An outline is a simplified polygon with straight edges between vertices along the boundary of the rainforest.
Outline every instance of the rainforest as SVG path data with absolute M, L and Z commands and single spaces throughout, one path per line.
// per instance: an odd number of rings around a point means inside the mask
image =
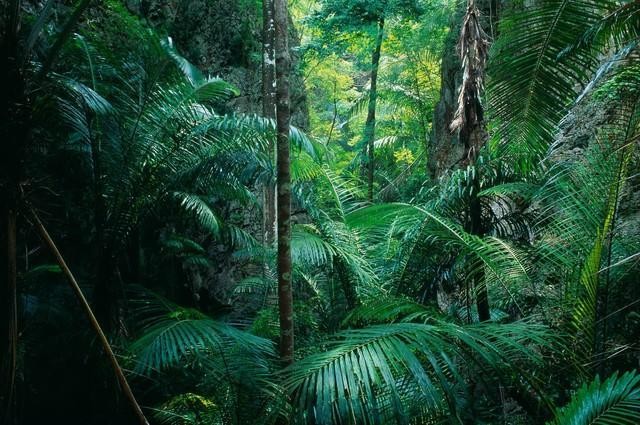
M 640 417 L 640 0 L 1 0 L 0 17 L 0 425 L 421 425 L 639 425 Z

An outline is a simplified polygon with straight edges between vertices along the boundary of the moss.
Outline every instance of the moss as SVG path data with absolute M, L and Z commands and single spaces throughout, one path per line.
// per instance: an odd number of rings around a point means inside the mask
M 200 320 L 206 318 L 206 316 L 198 310 L 190 308 L 181 308 L 171 312 L 168 316 L 173 319 L 184 320 Z
M 223 424 L 222 417 L 219 407 L 214 402 L 207 398 L 193 393 L 185 393 L 172 398 L 161 406 L 156 412 L 154 416 L 159 423 L 170 423 L 174 425 L 184 425 L 189 424 L 204 425 Z
M 146 45 L 153 42 L 155 37 L 142 21 L 128 11 L 120 1 L 114 0 L 106 0 L 90 10 L 90 15 L 82 29 L 82 33 L 93 46 L 102 52 L 111 52 L 113 56 L 124 56 L 138 53 Z

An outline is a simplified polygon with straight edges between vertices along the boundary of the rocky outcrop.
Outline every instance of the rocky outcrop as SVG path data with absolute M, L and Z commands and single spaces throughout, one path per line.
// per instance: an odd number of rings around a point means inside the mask
M 559 132 L 550 151 L 549 162 L 554 163 L 580 161 L 584 156 L 586 149 L 590 146 L 606 143 L 606 130 L 612 123 L 621 108 L 620 102 L 617 98 L 603 99 L 593 96 L 586 96 L 582 101 L 573 106 L 560 124 Z M 628 240 L 640 238 L 640 179 L 637 172 L 640 168 L 640 158 L 636 148 L 635 155 L 631 160 L 627 172 L 629 177 L 620 195 L 616 225 L 618 236 Z
M 261 114 L 262 110 L 261 70 L 262 66 L 262 21 L 260 4 L 249 0 L 228 1 L 224 0 L 128 0 L 129 9 L 146 19 L 156 30 L 171 37 L 180 52 L 189 60 L 206 73 L 221 77 L 238 87 L 242 95 L 232 101 L 231 106 L 235 112 Z M 308 108 L 306 98 L 306 92 L 301 75 L 295 71 L 291 78 L 292 123 L 304 129 L 308 127 Z M 294 27 L 290 24 L 292 69 L 297 70 L 301 58 L 296 49 L 299 45 L 299 37 Z
M 262 115 L 262 10 L 260 2 L 249 0 L 128 0 L 129 10 L 146 20 L 159 34 L 171 37 L 178 51 L 206 74 L 219 76 L 239 88 L 241 95 L 229 103 L 230 112 Z M 202 310 L 212 314 L 218 313 L 237 296 L 233 290 L 237 283 L 247 276 L 260 275 L 264 272 L 249 261 L 234 256 L 228 244 L 211 241 L 209 237 L 194 230 L 193 238 L 206 246 L 212 264 L 205 272 L 200 268 L 186 267 L 189 277 L 185 284 L 186 290 L 191 293 L 197 306 Z M 292 66 L 290 85 L 292 124 L 304 130 L 308 128 L 309 120 L 306 91 L 300 70 L 299 36 L 292 22 L 289 23 Z M 261 213 L 259 209 L 234 204 L 220 207 L 224 221 L 238 226 L 258 240 L 262 240 Z M 255 190 L 257 198 L 262 189 L 256 186 Z

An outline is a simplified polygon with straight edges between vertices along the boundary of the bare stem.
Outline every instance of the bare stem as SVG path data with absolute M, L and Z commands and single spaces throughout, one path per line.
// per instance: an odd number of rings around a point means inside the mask
M 83 293 L 71 271 L 68 267 L 59 250 L 43 225 L 35 211 L 31 208 L 31 212 L 35 226 L 42 239 L 49 248 L 55 257 L 58 264 L 67 278 L 86 315 L 90 322 L 91 326 L 96 333 L 111 364 L 122 389 L 129 401 L 139 420 L 141 425 L 150 425 L 135 397 L 108 341 L 92 311 Z

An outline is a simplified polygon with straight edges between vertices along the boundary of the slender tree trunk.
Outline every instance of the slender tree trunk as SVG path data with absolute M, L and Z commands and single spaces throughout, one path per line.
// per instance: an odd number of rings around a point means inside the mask
M 610 223 L 605 246 L 606 248 L 606 270 L 604 278 L 604 284 L 596 286 L 596 311 L 594 335 L 598 336 L 598 329 L 597 324 L 601 321 L 600 344 L 596 345 L 597 339 L 593 342 L 596 347 L 595 353 L 599 354 L 605 352 L 607 343 L 608 329 L 608 317 L 611 276 L 610 272 L 612 260 L 614 239 L 616 236 L 616 220 L 619 208 L 620 192 L 623 188 L 629 160 L 630 160 L 630 148 L 620 147 L 618 169 L 616 175 L 615 189 L 609 196 Z M 608 362 L 602 360 L 597 367 L 599 375 L 604 376 L 607 372 L 607 368 Z M 625 131 L 624 137 L 625 145 L 632 135 Z
M 14 409 L 18 335 L 17 326 L 17 217 L 22 195 L 21 182 L 25 181 L 25 169 L 24 165 L 26 148 L 29 139 L 30 117 L 30 106 L 26 94 L 24 77 L 19 65 L 18 33 L 20 24 L 21 1 L 14 1 L 9 3 L 8 18 L 5 23 L 4 33 L 0 35 L 0 78 L 5 84 L 3 91 L 4 96 L 0 96 L 0 202 L 0 236 L 0 325 L 0 423 L 12 424 L 17 422 Z
M 16 236 L 17 232 L 16 215 L 16 210 L 10 207 L 5 209 L 3 216 L 4 225 L 2 242 L 3 246 L 3 276 L 7 279 L 2 288 L 3 309 L 2 314 L 2 333 L 3 339 L 1 347 L 0 368 L 1 372 L 0 377 L 0 406 L 3 412 L 0 416 L 0 423 L 13 424 L 14 389 L 16 372 L 17 348 L 17 285 Z
M 276 80 L 275 41 L 274 0 L 263 0 L 263 58 L 262 81 L 262 96 L 263 116 L 274 121 L 276 117 Z M 272 245 L 275 235 L 276 213 L 275 184 L 270 178 L 263 188 L 263 233 L 265 245 Z M 275 161 L 275 149 L 271 137 L 268 148 L 270 157 Z
M 347 305 L 348 310 L 352 310 L 360 305 L 358 295 L 356 289 L 356 283 L 352 279 L 346 264 L 344 262 L 340 257 L 335 257 L 334 260 L 335 267 L 339 281 L 340 281 Z
M 141 226 L 136 226 L 132 231 L 127 243 L 127 253 L 128 261 L 127 280 L 134 282 L 142 282 L 143 277 L 142 262 L 143 252 L 141 247 L 142 231 Z
M 477 170 L 471 183 L 473 187 L 473 192 L 470 198 L 469 205 L 469 233 L 480 236 L 485 234 L 482 224 L 482 210 L 480 200 L 477 195 L 480 190 L 478 171 Z M 483 265 L 474 276 L 473 281 L 476 299 L 476 305 L 478 313 L 478 320 L 482 322 L 490 320 L 490 310 L 488 292 L 485 280 L 485 274 Z
M 475 173 L 470 173 L 473 175 L 472 179 L 469 183 L 472 187 L 468 202 L 468 217 L 466 229 L 469 233 L 481 237 L 485 235 L 485 231 L 482 219 L 482 207 L 480 199 L 477 194 L 481 191 L 480 182 L 480 171 L 477 166 L 476 160 L 478 151 L 484 142 L 484 123 L 477 123 L 472 126 L 465 125 L 461 128 L 460 137 L 465 144 L 465 156 L 467 160 L 462 163 L 476 168 Z M 478 315 L 478 320 L 482 322 L 490 320 L 490 311 L 488 290 L 486 284 L 484 267 L 483 263 L 476 272 L 475 270 L 472 280 Z M 474 106 L 477 114 L 482 115 L 482 109 L 479 103 Z
M 375 136 L 377 92 L 377 81 L 379 65 L 384 29 L 384 18 L 381 18 L 378 24 L 378 30 L 374 50 L 372 54 L 370 86 L 368 109 L 364 132 L 364 144 L 367 156 L 367 169 L 368 197 L 369 201 L 373 202 L 373 190 L 375 158 L 374 146 Z
M 44 59 L 43 64 L 39 72 L 39 78 L 45 77 L 54 65 L 62 48 L 72 33 L 85 10 L 92 4 L 92 0 L 81 0 L 79 4 L 78 4 L 65 24 L 56 40 Z
M 423 100 L 422 91 L 420 86 L 420 82 L 418 77 L 418 73 L 419 65 L 415 62 L 411 62 L 411 67 L 414 74 L 414 78 L 415 90 L 419 107 L 419 121 L 421 133 L 421 138 L 424 145 L 424 151 L 427 156 L 429 152 L 429 132 L 427 123 L 426 118 L 427 114 L 425 113 L 427 109 Z M 425 170 L 428 174 L 428 156 L 425 162 Z
M 98 133 L 90 135 L 93 178 L 94 215 L 95 239 L 95 289 L 93 298 L 93 302 L 98 319 L 107 333 L 111 331 L 114 320 L 113 313 L 113 291 L 111 287 L 111 263 L 108 251 L 105 247 L 104 231 L 106 219 L 106 206 L 103 195 L 102 179 L 101 152 L 100 142 Z
M 292 282 L 292 268 L 290 242 L 291 238 L 291 187 L 290 164 L 289 126 L 290 118 L 289 85 L 290 60 L 288 46 L 288 19 L 287 0 L 274 0 L 275 16 L 275 42 L 277 91 L 276 89 L 277 109 L 277 232 L 278 247 L 277 260 L 278 288 L 280 331 L 281 335 L 280 344 L 280 353 L 282 362 L 287 365 L 293 363 L 294 342 Z
M 83 293 L 71 271 L 68 267 L 57 247 L 40 220 L 34 210 L 31 211 L 35 227 L 42 239 L 56 259 L 56 261 L 69 281 L 73 291 L 80 303 L 82 308 L 88 319 L 91 326 L 97 335 L 102 346 L 109 359 L 122 390 L 125 394 L 141 425 L 150 425 L 135 398 L 135 397 L 108 341 L 89 305 Z

